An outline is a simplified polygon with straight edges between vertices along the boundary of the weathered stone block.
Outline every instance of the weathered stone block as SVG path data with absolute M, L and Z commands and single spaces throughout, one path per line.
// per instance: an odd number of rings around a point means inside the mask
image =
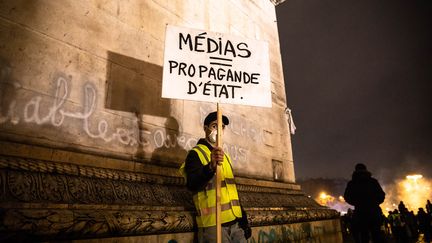
M 144 1 L 81 1 L 48 1 L 5 0 L 0 3 L 0 113 L 0 240 L 80 240 L 89 238 L 102 239 L 119 236 L 134 241 L 166 242 L 170 240 L 187 241 L 193 238 L 194 222 L 194 208 L 183 177 L 178 174 L 178 167 L 184 160 L 186 154 L 204 134 L 202 122 L 207 114 L 216 110 L 216 104 L 161 98 L 165 29 L 168 24 L 236 35 L 269 43 L 271 86 L 273 108 L 267 108 L 222 104 L 223 111 L 230 119 L 230 125 L 225 129 L 223 149 L 231 155 L 242 205 L 246 208 L 257 240 L 271 233 L 283 239 L 304 239 L 304 235 L 286 235 L 287 231 L 300 232 L 292 223 L 328 219 L 337 220 L 337 212 L 321 207 L 302 193 L 295 181 L 290 135 L 285 113 L 286 101 L 274 2 L 266 0 L 243 1 L 239 0 L 209 1 L 182 0 Z M 285 225 L 271 228 L 260 228 L 268 225 Z

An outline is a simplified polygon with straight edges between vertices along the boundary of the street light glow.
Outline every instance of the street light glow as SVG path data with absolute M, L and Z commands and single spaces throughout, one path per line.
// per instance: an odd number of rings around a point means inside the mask
M 414 174 L 416 175 L 408 175 L 407 174 L 406 179 L 410 180 L 414 180 L 415 181 L 419 179 L 423 178 L 423 176 L 419 174 Z

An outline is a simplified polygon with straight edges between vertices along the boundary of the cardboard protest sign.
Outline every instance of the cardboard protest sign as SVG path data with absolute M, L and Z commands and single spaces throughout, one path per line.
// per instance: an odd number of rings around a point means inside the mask
M 168 25 L 166 31 L 163 72 L 162 97 L 167 98 L 181 99 L 256 106 L 265 107 L 271 107 L 272 103 L 271 96 L 271 91 L 268 48 L 268 44 L 262 41 L 252 40 L 230 35 Z

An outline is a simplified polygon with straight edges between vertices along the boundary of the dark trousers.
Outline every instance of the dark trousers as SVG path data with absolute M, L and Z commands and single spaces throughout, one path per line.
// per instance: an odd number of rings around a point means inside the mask
M 354 238 L 356 243 L 369 243 L 370 238 L 372 238 L 372 242 L 377 243 L 381 243 L 385 242 L 384 236 L 381 231 L 381 227 L 382 221 L 380 215 L 364 214 L 360 214 L 358 213 L 354 215 L 353 222 L 353 232 Z
M 377 243 L 381 243 L 385 242 L 384 238 L 380 229 L 380 225 L 357 225 L 354 230 L 353 235 L 354 233 L 354 238 L 356 243 L 369 243 L 370 238 L 372 238 L 372 242 Z
M 247 241 L 244 235 L 244 231 L 243 230 L 239 225 L 237 221 L 236 223 L 228 226 L 222 226 L 222 233 L 221 237 L 223 243 L 246 243 Z M 199 228 L 198 233 L 198 242 L 201 243 L 212 243 L 216 242 L 216 226 L 213 227 Z

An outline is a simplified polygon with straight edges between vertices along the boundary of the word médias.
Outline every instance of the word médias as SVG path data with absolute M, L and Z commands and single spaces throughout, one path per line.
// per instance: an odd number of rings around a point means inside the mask
M 226 81 L 239 83 L 250 84 L 259 84 L 258 80 L 260 75 L 259 73 L 250 73 L 242 71 L 238 71 L 229 69 L 208 67 L 204 65 L 200 65 L 188 64 L 187 63 L 170 60 L 169 63 L 169 70 L 170 74 L 174 73 L 180 76 L 206 78 L 221 81 Z
M 190 51 L 210 53 L 217 53 L 220 55 L 236 57 L 247 58 L 251 56 L 251 52 L 248 48 L 247 43 L 242 42 L 234 44 L 229 40 L 222 40 L 222 38 L 218 38 L 217 40 L 204 36 L 208 33 L 204 32 L 194 37 L 189 34 L 183 36 L 183 33 L 179 33 L 179 49 L 182 50 L 184 46 L 188 47 Z

